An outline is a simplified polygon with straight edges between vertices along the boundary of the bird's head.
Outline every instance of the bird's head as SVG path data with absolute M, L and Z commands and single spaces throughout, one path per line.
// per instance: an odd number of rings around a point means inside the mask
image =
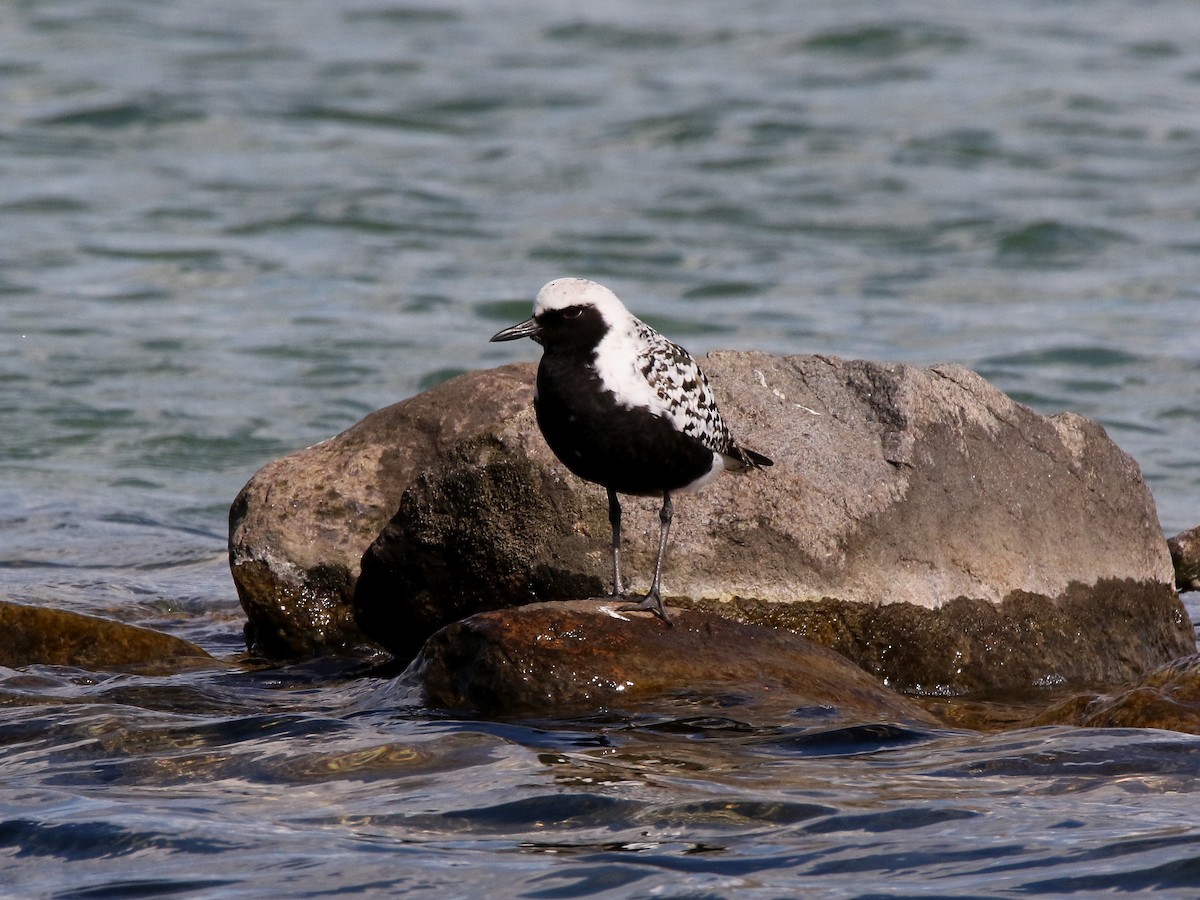
M 575 277 L 566 277 L 551 281 L 538 292 L 534 302 L 533 315 L 530 319 L 500 331 L 489 340 L 496 342 L 529 337 L 548 348 L 563 349 L 595 347 L 611 329 L 629 319 L 630 315 L 622 303 L 611 290 L 595 282 Z

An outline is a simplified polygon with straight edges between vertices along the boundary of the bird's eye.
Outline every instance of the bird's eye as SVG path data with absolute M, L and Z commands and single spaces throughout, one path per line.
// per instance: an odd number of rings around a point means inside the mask
M 562 314 L 564 319 L 576 319 L 580 317 L 583 311 L 582 307 L 574 306 L 564 309 Z

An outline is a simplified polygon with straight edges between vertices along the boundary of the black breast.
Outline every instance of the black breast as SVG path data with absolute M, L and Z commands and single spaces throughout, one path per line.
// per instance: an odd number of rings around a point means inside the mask
M 553 452 L 576 475 L 626 494 L 649 495 L 682 488 L 710 471 L 715 454 L 698 440 L 677 430 L 671 422 L 644 409 L 623 407 L 603 385 L 591 364 L 590 353 L 556 353 L 548 349 L 539 365 L 535 406 L 540 429 Z

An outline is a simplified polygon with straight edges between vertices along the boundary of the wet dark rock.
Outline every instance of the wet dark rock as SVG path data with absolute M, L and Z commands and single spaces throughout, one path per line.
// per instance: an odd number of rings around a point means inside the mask
M 1024 724 L 1029 726 L 1063 724 L 1091 727 L 1126 728 L 1155 728 L 1200 734 L 1200 655 L 1194 654 L 1163 666 L 1131 686 L 1112 693 L 1082 693 L 1064 700 Z
M 696 604 L 737 619 L 789 629 L 839 651 L 868 671 L 915 693 L 982 695 L 1040 685 L 1113 683 L 1129 679 L 1144 671 L 1134 660 L 1168 660 L 1191 650 L 1189 619 L 1171 588 L 1157 583 L 1106 579 L 1087 586 L 1075 582 L 1052 601 L 1041 595 L 1015 590 L 998 603 L 958 596 L 931 610 L 908 602 L 883 605 L 827 600 L 802 604 L 767 604 L 738 598 L 726 604 Z
M 1180 592 L 1200 590 L 1200 525 L 1181 533 L 1168 540 L 1168 545 L 1175 572 L 1175 586 Z
M 781 630 L 742 624 L 712 614 L 691 610 L 671 610 L 676 622 L 672 628 L 644 613 L 612 614 L 615 605 L 594 600 L 536 604 L 477 614 L 443 628 L 429 639 L 406 675 L 421 685 L 428 705 L 497 713 L 547 713 L 579 708 L 628 708 L 661 698 L 712 698 L 749 706 L 822 707 L 856 720 L 882 720 L 937 724 L 937 720 L 914 703 L 889 690 L 840 655 L 802 637 Z
M 821 357 L 716 352 L 702 360 L 726 417 L 744 443 L 776 459 L 770 471 L 720 477 L 699 494 L 679 496 L 663 590 L 675 605 L 699 607 L 750 623 L 782 625 L 837 649 L 894 687 L 932 692 L 1002 690 L 1047 681 L 1125 682 L 1194 649 L 1192 630 L 1174 589 L 1171 562 L 1152 499 L 1136 465 L 1096 424 L 1073 414 L 1040 417 L 960 366 L 913 367 Z M 231 566 L 260 651 L 280 655 L 340 649 L 371 640 L 409 659 L 437 628 L 476 612 L 542 600 L 593 596 L 609 590 L 608 528 L 604 490 L 572 477 L 551 454 L 537 430 L 531 405 L 534 364 L 471 373 L 368 417 L 341 436 L 268 465 L 246 485 L 231 514 Z M 644 591 L 656 551 L 657 502 L 631 499 L 625 505 L 625 572 Z
M 35 607 L 0 601 L 0 666 L 17 667 L 36 665 L 71 666 L 90 670 L 167 669 L 181 668 L 201 662 L 216 663 L 203 649 L 185 640 L 149 629 L 92 616 L 61 610 Z

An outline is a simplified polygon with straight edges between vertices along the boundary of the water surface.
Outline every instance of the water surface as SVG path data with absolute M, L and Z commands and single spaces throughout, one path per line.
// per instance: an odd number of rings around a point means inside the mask
M 458 372 L 533 355 L 485 339 L 522 315 L 539 285 L 563 273 L 597 277 L 694 352 L 733 347 L 972 367 L 1043 414 L 1071 410 L 1098 420 L 1144 469 L 1168 535 L 1200 521 L 1200 18 L 1190 3 L 787 3 L 452 3 L 55 0 L 10 4 L 0 16 L 0 301 L 0 588 L 5 599 L 94 612 L 175 632 L 230 660 L 241 651 L 241 617 L 223 556 L 228 503 L 258 466 Z M 332 893 L 462 896 L 995 896 L 1179 891 L 1200 881 L 1195 811 L 1196 738 L 1162 732 L 1040 729 L 988 736 L 754 716 L 687 698 L 661 711 L 611 711 L 592 719 L 486 722 L 420 709 L 390 683 L 322 662 L 275 670 L 231 669 L 154 678 L 56 669 L 0 670 L 0 872 L 12 896 L 315 896 Z

